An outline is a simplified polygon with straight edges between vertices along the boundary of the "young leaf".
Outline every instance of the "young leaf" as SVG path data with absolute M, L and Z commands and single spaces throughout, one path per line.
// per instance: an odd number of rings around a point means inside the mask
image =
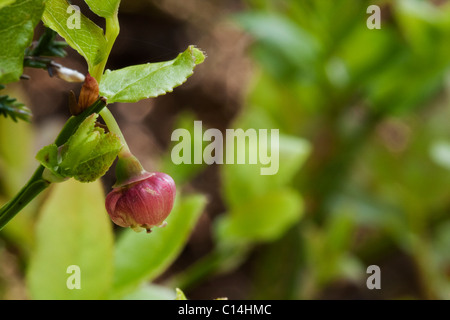
M 50 145 L 46 146 L 39 150 L 36 156 L 36 159 L 46 168 L 52 172 L 56 176 L 61 178 L 65 178 L 63 175 L 58 172 L 59 168 L 58 153 L 58 148 L 55 143 Z
M 100 95 L 105 96 L 109 103 L 118 102 L 136 102 L 140 100 L 152 97 L 156 97 L 172 91 L 176 87 L 185 82 L 193 73 L 195 66 L 202 63 L 205 58 L 204 53 L 191 45 L 188 49 L 173 60 L 159 63 L 150 63 L 141 65 L 137 65 L 113 71 L 107 70 L 103 76 L 100 85 Z
M 93 12 L 98 15 L 102 17 L 107 18 L 112 17 L 118 10 L 120 2 L 120 0 L 85 0 L 85 1 Z
M 111 225 L 104 206 L 104 193 L 100 182 L 83 184 L 72 180 L 61 184 L 54 185 L 52 192 L 42 208 L 37 226 L 36 245 L 27 276 L 29 291 L 32 299 L 103 299 L 109 291 L 112 282 L 113 252 L 113 235 Z M 69 289 L 77 283 L 77 275 L 80 276 L 80 289 Z M 78 270 L 68 268 L 71 266 L 79 266 Z
M 150 281 L 163 272 L 174 260 L 182 250 L 190 233 L 194 227 L 206 203 L 206 197 L 199 195 L 193 195 L 185 198 L 178 198 L 172 212 L 167 219 L 168 225 L 163 228 L 155 228 L 150 235 L 145 233 L 137 233 L 131 230 L 125 230 L 117 242 L 115 256 L 115 265 L 114 288 L 113 296 L 119 296 L 136 287 L 144 281 Z
M 70 4 L 65 0 L 47 0 L 45 10 L 42 19 L 47 26 L 60 34 L 72 48 L 85 58 L 90 68 L 98 64 L 104 59 L 106 42 L 102 29 L 82 14 L 79 15 L 79 20 L 77 20 L 77 12 L 68 10 Z
M 111 133 L 105 134 L 103 129 L 95 127 L 95 124 L 98 114 L 93 114 L 86 119 L 64 145 L 58 148 L 55 143 L 45 147 L 39 151 L 36 157 L 40 163 L 58 177 L 72 177 L 81 182 L 91 182 L 96 180 L 105 174 L 112 164 L 122 146 L 119 138 Z
M 25 49 L 31 44 L 35 27 L 40 20 L 45 7 L 44 0 L 16 0 L 13 6 L 9 1 L 0 3 L 0 43 L 2 44 L 0 47 L 0 83 L 8 83 L 18 81 L 23 71 L 23 62 Z
M 122 146 L 122 145 L 118 137 L 110 133 L 102 135 L 92 152 L 75 167 L 72 172 L 75 179 L 82 182 L 89 182 L 94 181 L 103 176 L 108 170 L 117 156 Z

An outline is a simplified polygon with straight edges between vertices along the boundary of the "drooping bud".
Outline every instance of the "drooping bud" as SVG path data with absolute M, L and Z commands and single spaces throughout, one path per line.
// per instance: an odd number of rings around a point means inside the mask
M 166 225 L 165 220 L 172 210 L 176 192 L 175 182 L 168 174 L 156 172 L 158 173 L 150 173 L 148 177 L 143 180 L 138 181 L 122 187 L 116 188 L 107 195 L 106 200 L 106 208 L 113 222 L 118 225 L 124 227 L 130 227 L 137 232 L 145 228 L 149 234 L 151 228 L 157 226 L 161 227 Z
M 118 161 L 116 165 L 116 176 L 117 180 L 113 190 L 106 196 L 106 208 L 113 222 L 122 227 L 130 227 L 137 232 L 146 229 L 149 233 L 152 227 L 157 226 L 165 226 L 165 220 L 172 210 L 175 199 L 176 191 L 175 181 L 168 174 L 156 172 L 151 173 L 144 170 L 138 159 L 129 152 L 126 152 L 119 155 Z

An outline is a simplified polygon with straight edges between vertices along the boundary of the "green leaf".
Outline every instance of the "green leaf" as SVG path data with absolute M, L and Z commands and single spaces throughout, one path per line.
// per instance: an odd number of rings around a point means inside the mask
M 137 233 L 129 229 L 125 230 L 117 242 L 115 256 L 115 266 L 114 289 L 113 296 L 119 296 L 134 288 L 145 281 L 150 281 L 159 275 L 172 263 L 182 250 L 188 238 L 203 210 L 206 203 L 206 197 L 199 195 L 193 195 L 183 198 L 177 198 L 174 208 L 167 220 L 168 224 L 165 228 L 155 228 L 151 234 L 141 233 Z
M 287 16 L 274 13 L 254 12 L 248 12 L 235 15 L 235 19 L 242 28 L 257 40 L 255 51 L 256 58 L 262 62 L 268 69 L 271 73 L 278 77 L 283 77 L 288 76 L 314 79 L 315 75 L 314 67 L 320 54 L 321 49 L 319 43 L 315 37 Z M 297 70 L 300 69 L 301 73 Z
M 72 23 L 76 22 L 74 13 L 67 12 L 70 5 L 66 0 L 47 0 L 45 11 L 42 18 L 45 25 L 59 33 L 66 41 L 74 49 L 85 58 L 90 68 L 101 62 L 105 57 L 106 52 L 103 50 L 106 46 L 106 40 L 103 33 L 103 30 L 82 14 L 80 12 L 79 28 L 76 27 L 72 29 L 70 28 Z
M 105 134 L 103 129 L 94 127 L 99 114 L 93 114 L 84 120 L 77 130 L 64 145 L 59 148 L 54 144 L 45 147 L 39 151 L 36 157 L 39 162 L 58 177 L 72 177 L 81 182 L 91 182 L 96 180 L 105 174 L 112 164 L 122 147 L 122 143 L 118 137 L 111 133 Z
M 271 165 L 264 165 L 260 163 L 254 164 L 248 164 L 249 154 L 257 154 L 260 152 L 267 155 L 267 149 L 260 148 L 256 140 L 251 141 L 246 139 L 247 145 L 237 145 L 235 149 L 235 154 L 243 153 L 246 154 L 246 164 L 227 164 L 223 166 L 222 170 L 224 182 L 224 194 L 228 204 L 232 206 L 236 206 L 246 202 L 253 197 L 263 195 L 273 190 L 278 190 L 288 184 L 299 170 L 309 154 L 310 148 L 309 143 L 303 139 L 291 136 L 279 135 L 279 143 L 274 143 L 272 152 L 278 148 L 279 154 L 278 164 L 276 157 L 272 154 Z M 278 167 L 278 173 L 271 175 L 262 175 L 260 170 L 271 166 L 275 168 Z M 268 143 L 268 150 L 272 149 Z M 269 140 L 271 140 L 270 134 L 268 134 Z
M 33 38 L 34 28 L 40 20 L 44 9 L 44 0 L 17 0 L 13 5 L 9 5 L 13 2 L 7 1 L 3 1 L 0 5 L 0 43 L 2 44 L 0 47 L 0 83 L 8 83 L 18 81 L 23 71 L 24 50 L 31 44 Z
M 450 20 L 448 15 L 450 10 L 447 8 L 440 8 L 432 3 L 415 0 L 400 0 L 395 2 L 394 9 L 395 17 L 404 38 L 411 45 L 413 50 L 425 57 L 430 55 L 430 53 L 438 59 L 441 53 L 448 53 L 448 47 L 446 44 L 450 30 L 449 26 Z M 429 47 L 436 47 L 437 50 L 430 51 Z
M 291 226 L 300 219 L 303 212 L 303 202 L 300 196 L 296 191 L 289 189 L 280 190 L 268 193 L 260 197 L 256 197 L 237 207 L 231 209 L 230 213 L 218 220 L 216 227 L 216 234 L 218 237 L 218 243 L 233 243 L 263 241 L 272 241 L 278 238 Z
M 117 13 L 119 7 L 120 1 L 121 0 L 85 0 L 85 1 L 93 12 L 102 17 L 107 18 L 111 17 L 115 14 Z
M 33 158 L 32 160 L 33 152 L 31 151 L 33 148 L 33 131 L 31 126 L 24 122 L 18 122 L 16 123 L 0 116 L 0 168 L 1 172 L 0 176 L 0 180 L 3 180 L 2 191 L 6 191 L 8 196 L 12 197 L 23 185 L 23 182 L 32 171 L 30 171 L 30 166 L 32 169 Z M 22 92 L 12 92 L 16 95 L 22 96 Z
M 82 182 L 89 182 L 94 181 L 103 176 L 108 170 L 117 156 L 122 147 L 123 146 L 118 137 L 110 133 L 102 136 L 97 144 L 88 157 L 84 159 L 80 163 L 73 171 L 74 178 Z
M 49 170 L 55 175 L 61 178 L 64 178 L 64 176 L 58 172 L 59 168 L 58 153 L 58 148 L 55 143 L 50 145 L 46 146 L 39 150 L 36 156 L 36 158 L 43 166 Z
M 15 2 L 17 0 L 0 0 L 0 9 L 11 4 Z
M 76 133 L 71 137 L 62 149 L 67 151 L 62 153 L 62 161 L 60 165 L 61 169 L 80 181 L 85 182 L 89 182 L 94 181 L 104 175 L 111 165 L 122 147 L 122 143 L 118 137 L 111 133 L 105 134 L 102 128 L 94 127 L 98 114 L 93 114 L 82 123 Z
M 104 206 L 104 195 L 101 183 L 81 184 L 72 180 L 61 184 L 54 185 L 52 192 L 42 208 L 36 231 L 36 246 L 27 275 L 29 291 L 32 299 L 103 299 L 109 291 L 112 283 L 113 265 L 113 235 L 110 221 Z M 68 289 L 67 283 L 72 284 L 70 277 L 76 273 L 67 273 L 68 267 L 76 265 L 80 268 L 80 280 L 81 289 Z
M 32 172 L 30 169 L 34 169 L 33 148 L 33 139 L 34 135 L 32 126 L 24 122 L 20 122 L 16 123 L 0 116 L 0 173 L 1 196 L 5 196 L 4 202 L 0 202 L 0 206 L 6 202 L 6 199 L 11 199 L 23 186 L 23 182 L 27 180 Z M 22 253 L 28 254 L 34 245 L 34 227 L 33 223 L 35 214 L 35 209 L 39 201 L 35 201 L 23 209 L 20 214 L 10 221 L 1 231 L 2 236 L 15 243 L 18 249 Z M 20 90 L 19 92 L 12 92 L 10 93 L 22 97 Z
M 186 296 L 182 290 L 178 288 L 176 288 L 176 296 L 175 300 L 187 300 Z
M 165 94 L 168 92 L 172 92 L 174 88 L 185 82 L 193 73 L 195 66 L 202 63 L 205 58 L 204 53 L 191 45 L 188 49 L 173 60 L 159 63 L 150 63 L 141 65 L 137 65 L 113 71 L 107 70 L 103 76 L 100 85 L 100 95 L 105 96 L 109 103 L 118 102 L 136 102 L 140 100 Z

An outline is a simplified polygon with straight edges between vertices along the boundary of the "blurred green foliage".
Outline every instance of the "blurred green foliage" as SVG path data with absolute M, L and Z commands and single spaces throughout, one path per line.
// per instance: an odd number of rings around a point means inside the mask
M 449 100 L 446 94 L 450 62 L 450 3 L 439 4 L 421 0 L 390 1 L 331 1 L 249 0 L 250 10 L 236 16 L 235 21 L 254 38 L 252 53 L 257 69 L 247 103 L 249 109 L 262 114 L 285 133 L 306 138 L 312 143 L 312 153 L 305 168 L 296 176 L 295 185 L 304 195 L 306 203 L 306 217 L 281 240 L 269 246 L 260 254 L 261 264 L 273 259 L 272 267 L 259 268 L 254 285 L 255 298 L 316 298 L 325 297 L 342 287 L 352 289 L 356 297 L 401 298 L 448 298 L 448 262 L 443 245 L 442 233 L 449 218 L 448 136 L 447 116 L 449 111 Z M 392 270 L 400 274 L 404 268 L 413 275 L 408 282 L 382 280 L 382 293 L 369 292 L 365 286 L 366 268 L 371 264 L 378 264 L 382 270 Z M 368 29 L 366 7 L 374 3 L 381 7 L 381 29 Z M 394 256 L 404 256 L 406 266 L 395 262 Z
M 55 187 L 47 199 L 42 198 L 15 219 L 1 232 L 0 253 L 11 243 L 18 247 L 18 254 L 27 272 L 27 285 L 31 297 L 154 299 L 174 299 L 177 286 L 189 296 L 189 290 L 219 274 L 229 273 L 250 261 L 248 299 L 382 298 L 445 299 L 450 298 L 450 132 L 447 125 L 450 114 L 448 86 L 450 60 L 450 3 L 415 0 L 370 1 L 360 0 L 246 0 L 246 10 L 231 17 L 232 21 L 253 38 L 250 54 L 254 63 L 254 73 L 242 115 L 233 124 L 234 128 L 280 129 L 280 162 L 278 175 L 260 176 L 261 165 L 220 165 L 221 192 L 226 208 L 212 223 L 213 248 L 209 253 L 159 286 L 150 283 L 166 270 L 181 252 L 205 205 L 206 199 L 199 195 L 184 195 L 190 182 L 206 165 L 174 165 L 168 154 L 162 159 L 161 170 L 172 175 L 182 193 L 165 229 L 157 229 L 150 236 L 126 231 L 114 237 L 104 218 L 103 195 L 98 183 L 82 189 L 74 182 Z M 33 144 L 30 126 L 0 118 L 0 201 L 5 201 L 17 191 L 32 165 L 28 152 Z M 79 264 L 89 261 L 86 271 L 95 275 L 101 266 L 101 277 L 86 275 L 86 287 L 96 288 L 81 296 L 61 288 L 68 276 L 61 266 Z M 366 287 L 367 267 L 373 264 L 380 266 L 382 274 L 382 290 L 371 290 Z M 367 29 L 367 7 L 374 3 L 382 8 L 381 29 Z M 193 115 L 182 115 L 175 127 L 193 132 Z M 89 208 L 79 207 L 79 197 L 93 198 Z M 100 241 L 90 241 L 101 228 L 106 236 Z M 85 228 L 72 227 L 87 220 L 90 225 Z M 255 151 L 256 146 L 248 145 L 245 154 Z M 6 286 L 0 277 L 0 296 Z M 10 144 L 30 147 L 8 149 Z
M 250 298 L 269 299 L 312 299 L 324 297 L 351 298 L 449 298 L 449 287 L 446 233 L 449 217 L 449 154 L 447 120 L 449 100 L 446 94 L 450 62 L 450 3 L 438 5 L 425 1 L 370 1 L 248 0 L 249 9 L 232 18 L 253 40 L 251 54 L 255 63 L 255 71 L 244 114 L 234 127 L 241 128 L 277 128 L 292 144 L 280 139 L 281 150 L 288 146 L 287 159 L 280 161 L 279 179 L 287 171 L 286 178 L 280 186 L 271 178 L 253 174 L 251 166 L 222 166 L 224 198 L 229 209 L 216 223 L 216 251 L 187 270 L 178 280 L 182 288 L 199 283 L 212 273 L 228 272 L 245 261 L 254 245 L 258 245 L 258 254 L 252 256 L 254 272 L 251 277 Z M 380 293 L 371 291 L 366 287 L 366 268 L 373 263 L 386 273 Z M 380 5 L 382 12 L 381 29 L 369 29 L 365 24 L 370 15 L 366 11 L 370 4 Z M 299 170 L 304 155 L 309 155 L 306 166 Z M 402 273 L 409 274 L 405 279 L 398 279 Z

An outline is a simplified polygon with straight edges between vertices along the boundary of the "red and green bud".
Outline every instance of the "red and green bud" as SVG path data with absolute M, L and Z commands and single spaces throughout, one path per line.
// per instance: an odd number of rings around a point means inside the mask
M 144 229 L 150 232 L 153 227 L 157 226 L 161 227 L 166 224 L 165 220 L 171 212 L 175 200 L 176 190 L 175 181 L 167 174 L 158 172 L 150 173 L 144 170 L 137 159 L 131 155 L 119 158 L 116 168 L 118 181 L 114 186 L 114 190 L 109 193 L 106 198 L 106 208 L 113 222 L 118 225 L 124 227 L 130 227 L 137 232 Z

